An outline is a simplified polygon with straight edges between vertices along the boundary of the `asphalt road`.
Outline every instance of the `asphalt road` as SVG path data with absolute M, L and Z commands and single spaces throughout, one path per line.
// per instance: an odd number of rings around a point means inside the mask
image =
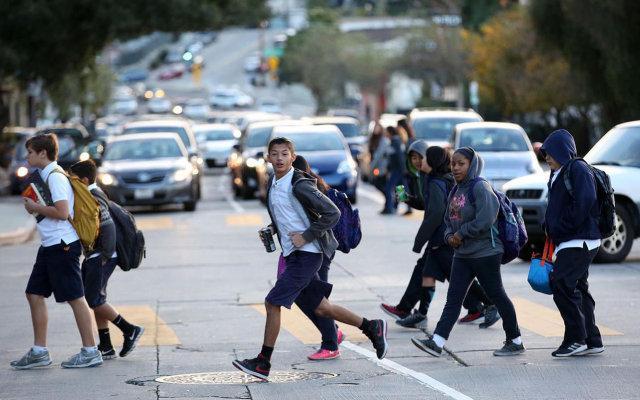
M 125 317 L 146 327 L 146 332 L 138 348 L 126 358 L 106 361 L 102 367 L 82 370 L 62 370 L 58 363 L 79 350 L 80 342 L 70 307 L 49 301 L 49 347 L 55 362 L 51 367 L 30 371 L 13 371 L 8 362 L 21 356 L 32 343 L 32 329 L 24 290 L 38 246 L 37 241 L 0 249 L 0 399 L 160 399 L 164 398 L 319 399 L 637 399 L 640 374 L 640 330 L 634 313 L 639 303 L 640 264 L 636 260 L 617 265 L 594 265 L 591 269 L 591 287 L 597 303 L 597 320 L 606 335 L 604 355 L 556 360 L 549 355 L 561 341 L 562 323 L 550 297 L 533 292 L 526 282 L 527 264 L 513 263 L 503 267 L 503 280 L 516 308 L 527 352 L 518 357 L 496 358 L 490 353 L 505 340 L 500 324 L 483 331 L 474 326 L 456 326 L 447 345 L 451 353 L 436 360 L 421 352 L 409 342 L 419 331 L 399 328 L 388 317 L 390 350 L 383 364 L 372 358 L 371 346 L 357 330 L 349 329 L 338 360 L 311 363 L 305 357 L 316 349 L 319 338 L 301 313 L 295 310 L 283 313 L 283 327 L 273 358 L 272 376 L 291 382 L 252 383 L 230 365 L 233 358 L 253 357 L 260 348 L 264 323 L 262 301 L 276 278 L 277 253 L 266 254 L 257 236 L 257 229 L 267 223 L 267 211 L 256 201 L 235 202 L 230 198 L 227 175 L 209 176 L 205 179 L 204 198 L 193 214 L 169 207 L 161 211 L 139 211 L 135 215 L 147 238 L 147 257 L 138 270 L 128 272 L 116 271 L 109 285 L 109 299 Z M 409 250 L 421 215 L 384 217 L 379 215 L 381 197 L 370 187 L 363 187 L 358 202 L 363 222 L 363 242 L 349 254 L 337 254 L 329 275 L 334 287 L 332 299 L 370 318 L 384 318 L 378 303 L 398 301 L 418 256 Z M 429 329 L 433 330 L 443 307 L 447 284 L 439 285 L 429 313 Z M 176 377 L 180 374 L 201 374 Z

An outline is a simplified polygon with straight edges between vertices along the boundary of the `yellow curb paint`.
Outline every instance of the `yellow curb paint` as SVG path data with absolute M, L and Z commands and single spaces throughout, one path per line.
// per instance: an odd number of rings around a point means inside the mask
M 281 326 L 300 341 L 305 344 L 320 344 L 321 340 L 321 336 L 318 330 L 300 309 L 294 304 L 290 311 L 283 307 L 281 315 Z M 345 324 L 338 323 L 338 325 L 350 342 L 364 342 L 369 340 L 358 328 Z M 263 315 L 267 315 L 263 303 L 250 306 Z
M 180 344 L 180 341 L 174 331 L 154 312 L 152 308 L 146 305 L 136 306 L 124 306 L 115 306 L 116 310 L 130 323 L 144 327 L 145 331 L 138 343 L 139 346 L 174 345 Z M 117 348 L 122 346 L 123 337 L 118 328 L 110 324 L 109 328 L 112 344 Z M 94 329 L 97 334 L 97 329 L 94 322 Z
M 239 214 L 237 215 L 228 215 L 225 220 L 226 224 L 232 226 L 264 226 L 264 221 L 262 216 L 258 214 Z
M 526 299 L 518 297 L 513 297 L 512 301 L 514 305 L 519 325 L 528 330 L 544 337 L 564 337 L 564 324 L 560 314 L 557 310 L 551 309 Z M 602 325 L 598 325 L 602 335 L 611 336 L 618 336 L 623 335 L 623 333 Z
M 166 230 L 174 228 L 174 221 L 169 217 L 153 217 L 151 218 L 138 218 L 136 221 L 138 228 L 143 231 L 162 230 Z

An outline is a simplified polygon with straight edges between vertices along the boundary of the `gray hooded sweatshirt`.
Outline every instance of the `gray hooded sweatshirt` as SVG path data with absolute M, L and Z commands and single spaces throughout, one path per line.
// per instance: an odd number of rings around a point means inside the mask
M 456 192 L 450 198 L 445 218 L 445 240 L 457 233 L 463 238 L 462 243 L 455 251 L 454 257 L 463 258 L 480 258 L 504 253 L 503 245 L 499 238 L 496 223 L 499 210 L 499 202 L 489 183 L 485 181 L 480 181 L 475 184 L 473 193 L 475 200 L 474 205 L 469 198 L 469 192 L 472 186 L 471 180 L 480 176 L 483 168 L 483 160 L 475 151 L 465 180 L 458 184 Z

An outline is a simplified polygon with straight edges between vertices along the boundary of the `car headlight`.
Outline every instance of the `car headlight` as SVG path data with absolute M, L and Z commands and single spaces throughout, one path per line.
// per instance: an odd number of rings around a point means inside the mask
M 86 160 L 90 159 L 90 154 L 87 152 L 82 152 L 79 156 L 79 160 L 82 161 L 86 161 Z
M 248 157 L 250 158 L 247 158 L 246 163 L 247 167 L 251 168 L 255 168 L 259 163 L 258 159 L 252 157 Z
M 16 175 L 18 178 L 22 178 L 28 175 L 29 171 L 27 167 L 21 166 L 16 171 Z
M 101 173 L 98 178 L 101 184 L 107 186 L 112 186 L 117 184 L 117 182 L 116 178 L 112 175 L 108 173 Z
M 186 180 L 191 176 L 192 172 L 190 169 L 179 169 L 174 172 L 172 176 L 172 180 L 175 182 L 181 182 Z
M 349 159 L 341 161 L 337 169 L 337 173 L 342 174 L 346 174 L 354 171 L 355 167 L 355 163 L 350 157 Z

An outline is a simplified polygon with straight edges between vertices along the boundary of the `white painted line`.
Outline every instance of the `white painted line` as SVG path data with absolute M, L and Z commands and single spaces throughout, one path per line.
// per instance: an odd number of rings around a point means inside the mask
M 362 188 L 361 184 L 358 189 L 358 195 L 359 195 L 375 202 L 379 204 L 384 205 L 385 201 L 384 196 L 380 193 L 376 191 L 375 192 L 371 190 Z
M 441 382 L 425 374 L 410 369 L 390 360 L 386 359 L 379 360 L 375 353 L 352 343 L 348 341 L 343 341 L 341 346 L 364 356 L 381 367 L 395 373 L 410 377 L 429 387 L 434 390 L 439 392 L 456 400 L 473 400 L 473 399 L 444 384 Z

